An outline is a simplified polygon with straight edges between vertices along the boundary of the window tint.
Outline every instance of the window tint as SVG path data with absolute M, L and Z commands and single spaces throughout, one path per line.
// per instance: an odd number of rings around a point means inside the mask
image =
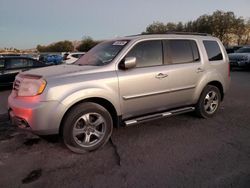
M 189 40 L 168 40 L 167 42 L 169 46 L 169 58 L 171 59 L 171 63 L 174 64 L 185 63 L 189 63 L 194 61 L 192 49 L 192 45 L 191 45 Z M 198 53 L 198 51 L 195 52 Z M 197 57 L 197 54 L 196 55 Z
M 7 64 L 6 62 L 6 68 L 8 69 L 23 68 L 28 67 L 29 63 L 27 59 L 17 59 L 13 58 L 15 59 L 10 59 L 6 60 Z
M 159 40 L 155 40 L 157 41 L 147 41 L 141 42 L 135 45 L 129 52 L 126 56 L 127 57 L 136 57 L 137 67 L 144 67 L 153 66 L 162 65 L 162 42 Z
M 216 41 L 203 41 L 208 57 L 209 61 L 213 61 L 222 60 L 223 58 L 222 53 L 218 44 Z

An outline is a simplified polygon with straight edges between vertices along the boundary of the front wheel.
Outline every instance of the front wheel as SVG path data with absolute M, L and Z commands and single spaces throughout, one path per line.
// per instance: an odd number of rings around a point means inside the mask
M 111 136 L 113 128 L 113 124 L 111 116 L 109 112 L 102 106 L 98 104 L 90 102 L 86 102 L 73 107 L 67 115 L 64 122 L 63 127 L 63 139 L 66 146 L 72 151 L 78 153 L 83 153 L 87 151 L 91 151 L 99 148 L 105 144 Z
M 216 86 L 209 85 L 205 87 L 196 105 L 196 113 L 199 117 L 208 118 L 213 116 L 214 115 L 215 115 L 219 108 L 221 101 L 221 94 L 219 90 Z

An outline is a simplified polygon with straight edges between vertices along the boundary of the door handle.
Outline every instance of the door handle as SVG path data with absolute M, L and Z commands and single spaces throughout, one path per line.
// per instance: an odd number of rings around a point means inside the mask
M 196 72 L 198 73 L 203 72 L 204 72 L 204 69 L 200 68 L 197 68 Z
M 156 75 L 155 78 L 160 79 L 168 77 L 168 75 L 166 74 L 160 73 Z

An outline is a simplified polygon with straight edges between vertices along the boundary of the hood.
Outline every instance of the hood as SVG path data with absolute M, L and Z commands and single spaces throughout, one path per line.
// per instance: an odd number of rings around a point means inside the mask
M 100 67 L 96 66 L 88 66 L 70 65 L 57 65 L 55 66 L 51 66 L 40 68 L 34 69 L 20 73 L 23 75 L 34 75 L 41 76 L 46 79 L 46 78 L 57 77 L 63 75 L 72 74 L 76 74 L 80 72 L 85 73 L 93 72 L 90 70 L 100 69 Z

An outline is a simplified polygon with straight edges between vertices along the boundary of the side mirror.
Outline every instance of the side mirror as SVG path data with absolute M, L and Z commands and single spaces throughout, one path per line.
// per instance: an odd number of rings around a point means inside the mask
M 136 67 L 136 57 L 129 57 L 125 58 L 119 65 L 119 68 L 123 70 L 131 69 L 132 68 Z

